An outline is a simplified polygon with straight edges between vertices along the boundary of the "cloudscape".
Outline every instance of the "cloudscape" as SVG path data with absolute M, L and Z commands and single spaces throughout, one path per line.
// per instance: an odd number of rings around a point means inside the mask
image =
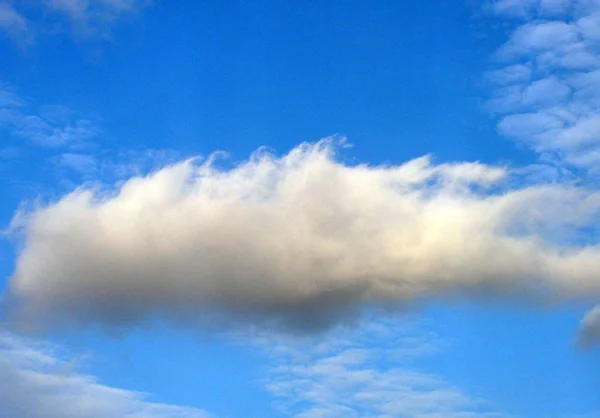
M 599 378 L 600 329 L 600 2 L 596 0 L 488 0 L 484 1 L 303 3 L 246 1 L 168 2 L 156 0 L 0 0 L 0 336 L 0 418 L 327 417 L 600 417 Z

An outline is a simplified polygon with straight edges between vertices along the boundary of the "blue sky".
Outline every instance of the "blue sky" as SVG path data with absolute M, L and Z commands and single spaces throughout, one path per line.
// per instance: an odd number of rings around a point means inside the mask
M 4 232 L 0 241 L 0 417 L 426 417 L 600 417 L 600 353 L 600 191 L 600 3 L 595 0 L 312 2 L 97 0 L 0 1 L 0 216 Z

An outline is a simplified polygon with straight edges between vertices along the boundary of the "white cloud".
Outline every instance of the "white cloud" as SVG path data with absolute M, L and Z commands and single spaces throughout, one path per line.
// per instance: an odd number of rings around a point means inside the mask
M 14 221 L 15 229 L 21 224 L 24 241 L 10 285 L 10 301 L 19 304 L 21 322 L 31 325 L 99 323 L 108 326 L 124 326 L 157 314 L 176 322 L 207 322 L 221 316 L 239 323 L 258 321 L 300 329 L 315 329 L 353 316 L 365 305 L 395 306 L 416 298 L 461 294 L 474 297 L 482 293 L 523 294 L 536 301 L 600 298 L 600 247 L 595 240 L 600 210 L 600 193 L 561 184 L 504 189 L 500 183 L 507 173 L 504 169 L 475 163 L 432 165 L 427 157 L 392 167 L 347 166 L 332 159 L 332 141 L 323 141 L 315 145 L 303 144 L 279 159 L 262 151 L 230 171 L 189 160 L 163 169 L 147 177 L 134 177 L 116 189 L 100 195 L 89 189 L 80 189 L 52 204 L 19 214 Z M 586 232 L 588 241 L 581 242 L 581 230 Z M 490 187 L 497 189 L 493 194 L 484 190 Z
M 80 145 L 98 137 L 100 133 L 98 127 L 89 119 L 79 117 L 67 108 L 60 106 L 45 106 L 37 110 L 31 109 L 26 100 L 19 96 L 10 86 L 0 83 L 0 133 L 5 132 L 16 138 L 23 138 L 37 145 L 45 147 L 59 147 Z
M 0 2 L 0 31 L 5 31 L 8 35 L 17 40 L 21 40 L 25 37 L 28 30 L 27 20 L 20 14 L 7 2 Z
M 15 91 L 9 86 L 5 83 L 0 82 L 0 108 L 5 109 L 17 108 L 24 105 L 23 101 Z
M 95 157 L 91 155 L 86 154 L 82 154 L 72 153 L 66 152 L 68 153 L 63 153 L 58 157 L 57 162 L 59 165 L 68 168 L 84 175 L 92 174 L 97 172 L 97 161 Z
M 57 105 L 37 105 L 19 95 L 17 91 L 9 85 L 0 81 L 0 138 L 3 146 L 0 150 L 0 155 L 13 155 L 17 152 L 22 155 L 37 153 L 37 159 L 46 162 L 42 167 L 46 170 L 44 183 L 51 185 L 50 195 L 55 196 L 57 192 L 71 191 L 83 183 L 93 184 L 101 188 L 106 183 L 111 185 L 135 175 L 140 175 L 157 169 L 180 158 L 179 154 L 172 150 L 133 148 L 125 150 L 105 138 L 99 125 L 91 118 L 83 116 L 65 106 Z M 9 165 L 1 164 L 0 171 L 13 171 L 11 175 L 25 181 L 30 171 L 28 167 L 16 174 Z
M 0 30 L 5 32 L 19 43 L 24 44 L 30 43 L 36 36 L 66 31 L 71 33 L 80 39 L 94 37 L 108 38 L 115 23 L 128 16 L 132 16 L 150 4 L 152 0 L 39 0 L 31 2 L 22 1 L 10 2 L 0 0 Z
M 500 15 L 518 18 L 531 18 L 535 16 L 544 17 L 549 17 L 566 14 L 572 9 L 572 0 L 494 0 L 489 3 L 493 12 Z
M 143 394 L 114 388 L 100 384 L 94 377 L 79 373 L 73 359 L 58 354 L 59 349 L 48 344 L 24 339 L 0 328 L 0 418 L 37 418 L 41 416 L 51 418 L 208 418 L 210 414 L 196 409 L 149 402 Z
M 526 64 L 515 64 L 509 66 L 488 72 L 486 75 L 489 80 L 500 85 L 509 85 L 529 81 L 531 77 L 532 71 L 531 66 Z
M 551 76 L 546 78 L 535 81 L 525 88 L 523 92 L 523 104 L 526 106 L 537 106 L 541 105 L 550 106 L 555 106 L 565 101 L 569 96 L 571 91 L 567 84 L 561 81 L 556 77 Z
M 576 24 L 584 37 L 594 41 L 600 41 L 600 13 L 596 9 L 592 14 L 586 15 L 577 20 Z
M 571 89 L 568 84 L 553 76 L 545 77 L 528 84 L 515 84 L 508 86 L 499 88 L 496 92 L 495 97 L 489 101 L 488 106 L 492 111 L 500 113 L 513 113 L 531 109 L 546 108 L 560 106 L 568 100 L 571 94 Z
M 533 53 L 544 51 L 552 49 L 575 42 L 578 38 L 578 34 L 576 28 L 572 25 L 562 21 L 539 22 L 537 21 L 519 26 L 513 33 L 509 40 L 498 53 L 500 59 L 507 60 L 516 58 Z
M 279 401 L 275 404 L 285 416 L 306 418 L 329 417 L 333 418 L 370 417 L 418 417 L 422 418 L 445 417 L 452 418 L 465 417 L 503 417 L 507 415 L 495 413 L 492 404 L 477 396 L 471 396 L 437 376 L 419 370 L 412 364 L 414 359 L 430 355 L 443 345 L 435 335 L 417 335 L 401 321 L 391 320 L 363 324 L 352 332 L 342 329 L 316 339 L 298 340 L 270 337 L 260 342 L 269 353 L 273 366 L 265 379 L 265 387 Z
M 43 3 L 47 8 L 55 10 L 65 14 L 75 23 L 79 25 L 88 25 L 102 23 L 99 21 L 110 21 L 114 20 L 124 13 L 131 13 L 136 11 L 147 5 L 151 1 L 147 0 L 44 0 Z
M 522 21 L 516 27 L 505 44 L 500 48 L 496 56 L 499 67 L 489 72 L 489 80 L 497 86 L 488 105 L 493 112 L 504 113 L 499 123 L 499 131 L 503 134 L 526 143 L 538 152 L 553 152 L 560 156 L 566 164 L 597 174 L 596 159 L 591 157 L 600 151 L 600 100 L 597 94 L 600 90 L 600 56 L 600 2 L 592 0 L 554 1 L 531 0 L 520 2 L 504 0 L 493 3 L 493 11 L 502 16 L 518 16 Z

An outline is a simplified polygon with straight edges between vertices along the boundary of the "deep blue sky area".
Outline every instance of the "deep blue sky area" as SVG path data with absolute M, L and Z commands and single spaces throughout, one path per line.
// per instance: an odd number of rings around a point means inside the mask
M 72 42 L 67 35 L 44 38 L 24 51 L 7 44 L 2 74 L 7 81 L 20 87 L 23 94 L 35 95 L 36 102 L 64 104 L 101 118 L 109 139 L 122 145 L 169 146 L 185 154 L 207 153 L 221 148 L 241 158 L 262 144 L 282 153 L 302 141 L 312 141 L 336 133 L 346 135 L 370 161 L 394 163 L 432 152 L 443 160 L 475 159 L 492 162 L 515 148 L 496 135 L 492 121 L 482 117 L 481 73 L 489 67 L 489 40 L 478 36 L 481 30 L 471 7 L 443 2 L 383 2 L 376 5 L 362 2 L 328 2 L 324 4 L 277 2 L 239 2 L 179 2 L 175 4 L 157 3 L 115 30 L 109 41 Z M 106 92 L 119 91 L 118 97 Z

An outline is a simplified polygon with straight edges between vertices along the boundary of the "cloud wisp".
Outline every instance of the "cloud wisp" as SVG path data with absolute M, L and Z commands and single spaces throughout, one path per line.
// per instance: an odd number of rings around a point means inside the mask
M 596 173 L 600 157 L 600 54 L 600 0 L 499 0 L 490 3 L 493 11 L 499 16 L 512 18 L 516 24 L 507 42 L 498 50 L 495 59 L 498 68 L 489 72 L 488 78 L 496 87 L 488 106 L 500 119 L 498 129 L 502 134 L 526 144 L 543 155 L 591 173 Z
M 15 139 L 24 139 L 38 146 L 48 148 L 75 147 L 82 147 L 91 141 L 95 140 L 100 134 L 98 127 L 88 118 L 83 118 L 65 106 L 47 105 L 35 109 L 9 85 L 0 81 L 0 134 L 4 133 Z
M 16 170 L 18 160 L 24 165 L 33 163 L 26 158 L 37 154 L 37 163 L 41 157 L 46 164 L 36 164 L 46 170 L 42 180 L 37 180 L 40 187 L 54 189 L 72 190 L 83 183 L 107 183 L 111 184 L 141 173 L 146 173 L 176 160 L 178 155 L 174 150 L 138 148 L 124 149 L 108 139 L 97 118 L 79 114 L 66 106 L 60 105 L 37 104 L 19 94 L 17 90 L 10 85 L 0 81 L 0 138 L 3 144 L 0 148 L 0 157 L 12 161 L 11 167 L 0 164 L 0 171 L 10 171 L 10 177 L 24 181 L 34 172 L 28 165 L 22 170 Z
M 385 320 L 366 323 L 349 333 L 337 330 L 324 337 L 299 341 L 270 336 L 258 341 L 270 355 L 272 365 L 264 381 L 265 387 L 276 399 L 275 406 L 286 416 L 299 418 L 394 417 L 500 418 L 509 416 L 494 411 L 494 405 L 480 396 L 474 396 L 449 383 L 439 376 L 422 371 L 414 364 L 417 359 L 428 357 L 442 348 L 439 338 L 431 333 L 416 333 L 402 321 Z
M 26 20 L 10 3 L 0 2 L 0 31 L 4 31 L 9 36 L 17 41 L 27 37 L 28 28 L 28 24 Z
M 600 212 L 600 193 L 562 184 L 503 189 L 502 180 L 510 174 L 504 169 L 475 163 L 432 164 L 427 156 L 393 167 L 350 166 L 336 160 L 334 141 L 324 140 L 315 144 L 303 144 L 280 158 L 260 150 L 247 161 L 229 169 L 218 169 L 211 158 L 203 164 L 191 159 L 165 168 L 145 177 L 134 177 L 113 190 L 78 189 L 52 204 L 17 213 L 12 230 L 24 240 L 4 301 L 20 323 L 40 327 L 54 324 L 124 326 L 158 315 L 177 323 L 201 323 L 218 317 L 236 322 L 262 321 L 294 330 L 314 330 L 353 317 L 365 306 L 399 306 L 421 298 L 450 296 L 471 297 L 521 297 L 541 303 L 599 300 L 600 296 L 600 245 L 594 240 Z
M 94 35 L 106 36 L 110 33 L 110 29 L 114 23 L 125 15 L 130 15 L 136 13 L 150 3 L 152 0 L 45 0 L 43 3 L 48 10 L 56 12 L 65 17 L 70 21 L 77 33 L 87 36 Z
M 209 414 L 198 409 L 148 402 L 143 394 L 101 385 L 94 377 L 79 372 L 72 358 L 58 354 L 59 350 L 47 343 L 38 342 L 19 337 L 0 328 L 0 417 L 36 418 L 40 416 L 62 418 L 114 418 L 118 417 L 139 418 L 209 418 Z
M 9 2 L 5 0 L 0 0 L 0 31 L 4 32 L 18 43 L 30 43 L 36 37 L 42 34 L 55 33 L 61 27 L 81 39 L 93 37 L 108 38 L 116 22 L 127 16 L 134 15 L 149 4 L 152 0 L 43 0 L 32 2 Z

